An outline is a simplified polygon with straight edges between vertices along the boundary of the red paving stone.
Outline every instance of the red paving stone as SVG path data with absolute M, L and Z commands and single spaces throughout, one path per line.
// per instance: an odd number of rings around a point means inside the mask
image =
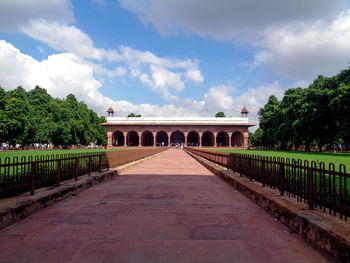
M 166 152 L 123 173 L 120 177 L 93 187 L 76 196 L 49 207 L 5 229 L 0 232 L 0 262 L 216 262 L 327 262 L 320 254 L 312 249 L 295 234 L 225 182 L 211 173 L 183 151 L 174 149 Z

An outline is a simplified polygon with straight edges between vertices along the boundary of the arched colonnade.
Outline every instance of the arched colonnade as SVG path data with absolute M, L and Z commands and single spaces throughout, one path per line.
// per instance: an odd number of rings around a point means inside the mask
M 231 132 L 223 131 L 213 132 L 209 130 L 201 132 L 194 130 L 188 132 L 184 132 L 180 130 L 176 130 L 169 132 L 163 130 L 155 131 L 145 130 L 141 132 L 134 130 L 125 131 L 117 130 L 109 135 L 109 144 L 114 147 L 147 146 L 151 147 L 158 146 L 174 146 L 177 144 L 182 144 L 189 146 L 216 147 L 247 147 L 247 139 L 241 131 L 235 131 Z

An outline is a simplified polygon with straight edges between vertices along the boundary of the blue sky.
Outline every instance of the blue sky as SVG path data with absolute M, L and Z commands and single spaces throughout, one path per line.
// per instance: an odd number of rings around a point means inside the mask
M 320 74 L 330 76 L 347 67 L 350 60 L 350 19 L 349 2 L 345 0 L 290 1 L 286 0 L 219 0 L 215 1 L 203 0 L 184 1 L 180 0 L 46 0 L 1 0 L 0 5 L 0 86 L 10 91 L 20 85 L 29 90 L 38 85 L 46 89 L 52 96 L 63 98 L 71 92 L 103 116 L 110 105 L 114 108 L 117 116 L 126 116 L 129 112 L 139 113 L 144 116 L 214 116 L 216 112 L 223 111 L 229 116 L 239 116 L 243 105 L 250 110 L 250 121 L 258 122 L 257 113 L 272 93 L 281 99 L 286 89 L 300 86 L 305 88 Z

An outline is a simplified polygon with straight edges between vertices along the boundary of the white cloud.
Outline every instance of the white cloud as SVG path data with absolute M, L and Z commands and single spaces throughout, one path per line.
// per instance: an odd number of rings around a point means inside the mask
M 54 21 L 62 23 L 70 23 L 74 22 L 74 18 L 73 9 L 70 0 L 49 0 L 45 1 L 39 0 L 0 0 L 0 31 L 7 31 L 11 32 L 18 29 L 19 27 L 27 25 L 33 18 L 40 19 L 44 19 L 48 21 Z
M 321 18 L 327 20 L 331 19 L 347 6 L 346 0 L 318 0 L 316 4 L 314 1 L 294 0 L 295 1 L 286 0 L 266 0 L 262 1 L 250 0 L 220 0 L 216 1 L 208 0 L 176 1 L 170 0 L 120 0 L 119 2 L 123 7 L 132 12 L 136 13 L 143 22 L 152 24 L 158 31 L 165 35 L 175 34 L 180 30 L 187 31 L 202 36 L 209 36 L 218 40 L 230 40 L 234 38 L 240 37 L 244 34 L 252 34 L 256 35 L 260 30 L 273 25 L 279 25 L 299 21 L 315 21 Z
M 126 61 L 131 64 L 137 66 L 144 64 L 150 64 L 164 67 L 169 68 L 180 68 L 182 69 L 197 68 L 198 64 L 198 60 L 183 60 L 167 58 L 162 58 L 158 57 L 149 51 L 139 51 L 127 46 L 122 46 L 119 48 L 121 54 Z
M 167 58 L 159 57 L 148 51 L 139 51 L 126 46 L 121 46 L 119 49 L 119 53 L 121 54 L 123 62 L 129 70 L 131 77 L 139 79 L 142 84 L 146 85 L 161 96 L 168 101 L 177 101 L 179 97 L 171 93 L 171 90 L 178 92 L 183 92 L 185 88 L 184 77 L 196 83 L 204 81 L 199 69 L 198 68 L 199 60 L 182 60 L 174 58 Z
M 228 111 L 232 109 L 234 103 L 234 99 L 230 96 L 232 92 L 233 93 L 237 90 L 232 86 L 227 86 L 223 85 L 221 86 L 217 86 L 210 88 L 208 92 L 204 95 L 204 99 L 206 108 L 210 111 Z
M 49 56 L 46 60 L 38 61 L 31 57 L 20 52 L 17 48 L 3 40 L 0 40 L 0 86 L 7 90 L 13 89 L 20 85 L 27 90 L 33 89 L 37 85 L 45 89 L 54 97 L 63 98 L 70 93 L 74 94 L 79 100 L 84 101 L 87 105 L 100 114 L 104 115 L 107 108 L 111 105 L 116 111 L 118 116 L 125 116 L 131 112 L 135 112 L 140 113 L 144 116 L 172 116 L 199 115 L 198 103 L 189 103 L 188 101 L 183 105 L 168 104 L 163 106 L 147 104 L 136 105 L 125 100 L 115 101 L 103 95 L 100 91 L 102 85 L 94 76 L 96 66 L 71 53 L 62 53 Z M 150 81 L 146 74 L 140 78 Z M 176 87 L 176 76 L 173 83 Z
M 90 59 L 99 60 L 117 61 L 121 59 L 121 57 L 116 51 L 112 50 L 108 50 L 95 48 L 93 42 L 88 35 L 83 32 L 75 26 L 69 26 L 65 24 L 60 24 L 56 22 L 48 22 L 44 20 L 33 20 L 26 26 L 22 27 L 22 31 L 29 36 L 42 42 L 47 44 L 52 48 L 59 51 L 71 52 L 81 57 Z
M 329 76 L 335 74 L 348 66 L 350 50 L 350 10 L 340 14 L 338 18 L 331 23 L 317 22 L 310 24 L 288 25 L 284 27 L 269 29 L 265 32 L 265 37 L 261 44 L 266 49 L 256 53 L 256 63 L 268 63 L 276 72 L 293 79 L 299 79 L 308 80 L 316 78 L 320 74 Z
M 196 83 L 200 83 L 203 82 L 204 78 L 201 74 L 201 72 L 197 69 L 189 69 L 186 73 L 185 75 L 187 79 L 188 79 Z
M 320 74 L 331 75 L 348 66 L 350 47 L 350 17 L 349 0 L 338 0 L 330 1 L 326 0 L 312 1 L 297 0 L 293 1 L 287 0 L 267 0 L 263 1 L 249 0 L 221 0 L 217 1 L 205 0 L 182 1 L 162 0 L 119 0 L 120 5 L 126 9 L 137 14 L 144 23 L 153 25 L 161 34 L 166 35 L 185 33 L 190 33 L 205 37 L 210 37 L 219 41 L 236 41 L 250 44 L 255 50 L 255 65 L 268 64 L 275 72 L 293 80 L 311 81 Z
M 238 116 L 241 109 L 241 103 L 237 109 L 236 103 L 242 101 L 252 96 L 256 96 L 260 100 L 266 100 L 268 94 L 279 90 L 279 85 L 275 84 L 268 87 L 262 87 L 257 90 L 252 89 L 238 98 L 233 98 L 232 93 L 237 91 L 232 86 L 227 85 L 212 87 L 200 102 L 192 99 L 174 100 L 174 103 L 168 104 L 161 106 L 157 105 L 145 104 L 136 105 L 128 101 L 123 100 L 115 101 L 103 95 L 99 90 L 102 84 L 94 77 L 95 69 L 91 63 L 71 53 L 63 53 L 49 56 L 46 60 L 38 61 L 31 57 L 22 53 L 12 45 L 2 40 L 0 42 L 0 85 L 7 90 L 9 90 L 21 85 L 28 91 L 38 85 L 46 89 L 54 97 L 58 97 L 63 98 L 71 92 L 80 100 L 84 101 L 87 105 L 100 114 L 104 115 L 107 108 L 112 105 L 118 116 L 125 116 L 131 112 L 140 113 L 144 116 L 214 116 L 215 113 L 222 110 L 230 114 L 226 116 Z M 154 85 L 153 78 L 146 74 L 141 74 L 140 79 L 147 85 Z M 178 85 L 178 80 L 176 76 L 172 76 L 170 71 L 170 78 L 173 78 L 174 86 Z M 247 103 L 246 106 L 249 107 L 255 103 Z M 255 111 L 252 106 L 250 110 Z M 164 76 L 168 77 L 168 72 Z

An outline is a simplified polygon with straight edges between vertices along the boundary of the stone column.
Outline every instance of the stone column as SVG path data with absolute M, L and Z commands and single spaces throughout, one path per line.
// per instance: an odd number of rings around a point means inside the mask
M 215 132 L 213 133 L 214 139 L 214 141 L 213 146 L 215 147 L 219 146 L 217 144 L 217 134 L 219 133 Z
M 112 139 L 113 133 L 110 131 L 108 131 L 107 134 L 107 139 L 108 143 L 107 144 L 107 148 L 112 148 L 113 144 L 112 146 Z
M 127 140 L 127 132 L 123 132 L 124 138 L 124 145 L 122 146 L 126 147 L 128 145 Z
M 168 147 L 170 147 L 170 142 L 171 132 L 167 132 L 168 138 Z
M 153 136 L 153 147 L 156 147 L 156 132 L 152 132 Z
M 246 150 L 249 146 L 248 141 L 248 131 L 244 131 L 246 132 L 243 132 L 243 146 Z
M 138 132 L 139 142 L 138 147 L 141 147 L 142 145 L 142 132 Z

